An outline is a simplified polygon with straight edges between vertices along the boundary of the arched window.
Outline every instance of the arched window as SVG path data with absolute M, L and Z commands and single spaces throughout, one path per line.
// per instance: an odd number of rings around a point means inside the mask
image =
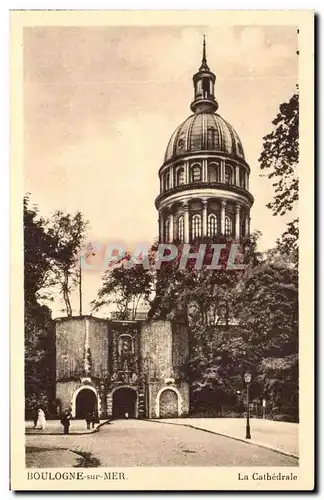
M 193 240 L 200 237 L 201 235 L 201 219 L 200 215 L 197 214 L 192 217 L 192 238 Z
M 201 166 L 198 164 L 196 164 L 192 167 L 191 172 L 191 178 L 192 182 L 200 182 L 202 179 L 201 170 Z
M 226 216 L 225 219 L 225 235 L 227 235 L 227 236 L 232 234 L 232 221 L 230 217 L 228 216 Z
M 181 185 L 184 184 L 184 167 L 183 169 L 182 167 L 178 169 L 176 175 L 176 179 L 177 185 Z
M 215 214 L 210 214 L 208 217 L 208 236 L 211 237 L 215 236 L 217 233 L 217 218 Z
M 208 181 L 211 182 L 219 182 L 219 164 L 215 163 L 211 163 L 208 167 Z
M 180 216 L 178 220 L 178 238 L 180 242 L 183 242 L 184 240 L 184 217 L 182 216 Z
M 170 186 L 170 173 L 168 172 L 167 171 L 164 175 L 164 191 L 169 190 Z
M 240 169 L 240 186 L 244 188 L 246 187 L 245 174 L 244 170 L 242 169 Z
M 232 184 L 232 168 L 230 166 L 226 166 L 225 171 L 225 183 L 228 184 Z

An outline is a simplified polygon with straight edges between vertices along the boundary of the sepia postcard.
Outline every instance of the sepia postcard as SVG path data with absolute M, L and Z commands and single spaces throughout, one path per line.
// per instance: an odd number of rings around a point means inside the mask
M 314 490 L 314 298 L 313 294 L 314 222 L 314 11 L 25 11 L 11 11 L 11 490 L 198 491 Z

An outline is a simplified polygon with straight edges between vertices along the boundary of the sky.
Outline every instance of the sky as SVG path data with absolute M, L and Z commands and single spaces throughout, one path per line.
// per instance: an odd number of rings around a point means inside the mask
M 72 213 L 80 210 L 89 223 L 88 241 L 101 242 L 113 241 L 134 244 L 138 242 L 152 242 L 158 235 L 157 213 L 153 201 L 159 193 L 158 172 L 171 134 L 191 113 L 189 108 L 193 95 L 192 77 L 201 64 L 202 36 L 206 35 L 208 64 L 216 76 L 215 94 L 219 104 L 218 113 L 233 125 L 243 144 L 246 159 L 250 166 L 250 190 L 255 199 L 251 214 L 251 230 L 261 230 L 260 250 L 271 248 L 285 228 L 286 218 L 273 217 L 266 205 L 274 197 L 271 182 L 260 169 L 258 159 L 262 150 L 262 138 L 273 129 L 272 121 L 278 112 L 280 103 L 287 101 L 295 91 L 298 80 L 297 35 L 295 26 L 186 26 L 102 27 L 36 27 L 24 29 L 24 190 L 31 193 L 31 201 L 38 205 L 42 215 L 48 217 L 57 209 Z M 89 302 L 94 299 L 100 284 L 100 274 L 89 273 L 84 275 L 84 313 L 89 313 Z M 54 315 L 60 315 L 61 304 L 53 305 Z M 72 307 L 77 311 L 78 302 L 75 295 Z

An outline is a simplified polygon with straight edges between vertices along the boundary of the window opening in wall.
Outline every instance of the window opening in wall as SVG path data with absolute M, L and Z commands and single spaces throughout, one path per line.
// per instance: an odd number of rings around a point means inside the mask
M 225 183 L 228 184 L 232 184 L 232 171 L 231 167 L 227 166 L 226 165 L 225 172 Z
M 167 190 L 170 188 L 170 173 L 166 173 L 164 177 L 164 189 Z
M 201 167 L 198 165 L 196 165 L 192 167 L 192 182 L 200 182 L 201 180 Z
M 232 233 L 232 221 L 230 217 L 228 216 L 226 216 L 225 219 L 225 235 L 231 235 Z
M 183 169 L 182 167 L 177 170 L 177 185 L 181 185 L 184 184 L 184 167 Z
M 217 232 L 217 218 L 215 214 L 210 214 L 208 217 L 208 236 L 211 237 L 216 236 Z
M 219 182 L 219 165 L 214 163 L 213 163 L 209 165 L 208 170 L 208 178 L 209 182 Z
M 183 242 L 184 240 L 184 217 L 182 216 L 180 216 L 178 220 L 178 238 L 180 242 Z
M 241 168 L 240 173 L 240 186 L 244 188 L 246 187 L 245 174 L 245 173 Z
M 195 239 L 201 236 L 201 219 L 200 215 L 197 215 L 197 214 L 192 217 L 192 238 Z

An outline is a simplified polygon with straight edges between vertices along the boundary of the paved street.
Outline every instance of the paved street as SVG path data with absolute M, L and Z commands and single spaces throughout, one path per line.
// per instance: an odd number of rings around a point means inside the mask
M 88 435 L 70 436 L 26 435 L 26 445 L 30 451 L 27 456 L 27 467 L 52 467 L 69 466 L 65 462 L 62 466 L 63 449 L 92 455 L 98 465 L 103 467 L 108 466 L 120 467 L 135 466 L 258 466 L 298 466 L 298 460 L 279 453 L 225 437 L 186 427 L 149 421 L 127 420 L 118 420 L 102 426 L 98 433 Z M 40 458 L 47 455 L 40 452 L 39 448 L 51 453 L 51 459 L 50 464 Z
M 299 423 L 294 423 L 284 422 L 262 419 L 251 418 L 250 422 L 252 442 L 274 448 L 295 456 L 299 457 Z M 194 427 L 211 431 L 240 439 L 245 437 L 245 429 L 246 421 L 242 418 L 182 418 L 180 419 L 164 419 L 163 423 L 170 423 L 178 425 L 188 425 Z
M 25 434 L 33 434 L 37 435 L 42 434 L 63 434 L 63 427 L 59 420 L 48 420 L 46 423 L 46 429 L 35 429 L 33 421 L 25 421 Z M 86 422 L 83 420 L 77 420 L 73 419 L 70 423 L 69 434 L 84 434 L 93 432 L 97 425 L 95 424 L 94 428 L 87 429 Z M 100 423 L 106 422 L 103 419 Z

